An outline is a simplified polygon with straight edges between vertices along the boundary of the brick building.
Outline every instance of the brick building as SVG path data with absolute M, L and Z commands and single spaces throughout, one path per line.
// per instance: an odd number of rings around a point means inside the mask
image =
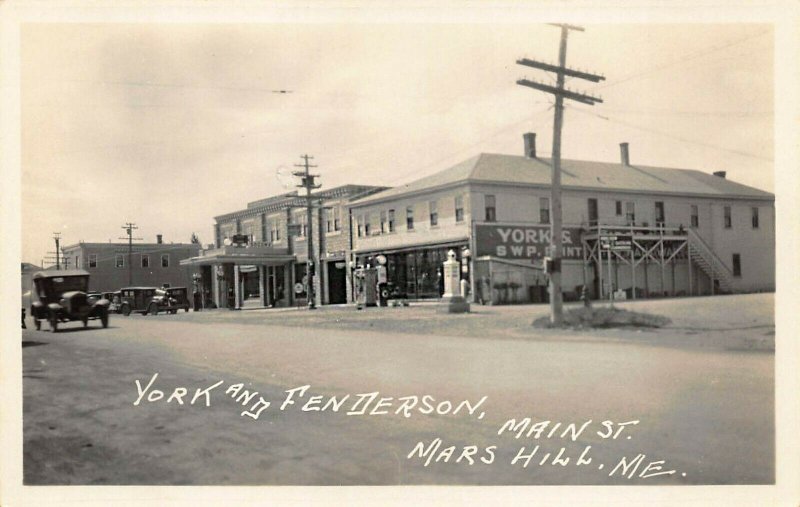
M 155 243 L 134 243 L 130 255 L 128 243 L 97 243 L 83 242 L 63 247 L 63 265 L 65 269 L 79 268 L 88 271 L 90 275 L 89 287 L 90 291 L 113 291 L 130 286 L 152 286 L 159 287 L 165 284 L 192 288 L 192 269 L 180 265 L 180 261 L 197 255 L 201 245 L 190 243 L 164 243 L 159 235 Z

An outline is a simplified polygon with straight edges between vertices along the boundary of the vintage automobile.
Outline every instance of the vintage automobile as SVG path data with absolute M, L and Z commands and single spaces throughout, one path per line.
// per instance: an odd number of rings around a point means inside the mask
M 148 307 L 148 313 L 152 315 L 157 315 L 159 311 L 165 311 L 175 315 L 179 309 L 183 309 L 188 313 L 190 306 L 188 298 L 188 291 L 186 287 L 166 287 L 161 289 L 156 289 L 156 294 L 152 299 Z
M 75 269 L 71 270 L 43 271 L 34 274 L 32 278 L 33 282 L 31 293 L 31 314 L 37 330 L 41 329 L 42 320 L 50 322 L 50 332 L 57 332 L 59 323 L 80 320 L 87 328 L 89 320 L 100 319 L 104 328 L 108 327 L 109 315 L 108 309 L 109 301 L 101 297 L 99 299 L 89 298 L 87 292 L 89 281 L 89 273 L 83 270 Z
M 144 315 L 148 314 L 149 308 L 153 298 L 156 294 L 157 289 L 154 287 L 129 287 L 120 289 L 119 312 L 128 317 L 132 313 L 140 313 Z

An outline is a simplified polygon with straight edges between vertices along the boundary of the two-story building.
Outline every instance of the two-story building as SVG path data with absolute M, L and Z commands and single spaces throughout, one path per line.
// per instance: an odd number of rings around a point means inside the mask
M 171 286 L 192 287 L 192 270 L 180 265 L 181 260 L 197 256 L 201 245 L 192 243 L 164 243 L 161 235 L 157 235 L 156 243 L 135 243 L 129 247 L 129 243 L 118 243 L 80 242 L 62 248 L 63 256 L 62 261 L 64 269 L 84 269 L 90 273 L 89 291 L 113 291 L 130 286 L 149 286 L 160 287 L 167 283 Z
M 199 256 L 183 261 L 186 266 L 200 266 L 204 287 L 209 289 L 216 306 L 239 308 L 249 299 L 258 299 L 257 305 L 272 307 L 306 305 L 308 300 L 308 239 L 309 229 L 306 197 L 292 192 L 248 203 L 246 208 L 215 217 L 215 248 L 202 251 Z M 351 299 L 349 254 L 352 244 L 348 203 L 351 199 L 369 195 L 387 187 L 346 185 L 312 193 L 312 224 L 313 248 L 311 259 L 315 265 L 314 290 L 316 304 L 345 303 Z M 233 242 L 246 236 L 247 242 Z
M 566 299 L 576 298 L 584 285 L 593 297 L 605 296 L 611 291 L 625 291 L 628 297 L 643 297 L 775 290 L 775 223 L 773 194 L 730 181 L 722 171 L 710 174 L 695 170 L 652 167 L 630 164 L 627 142 L 622 144 L 620 163 L 562 160 L 563 257 L 562 278 Z M 434 175 L 351 202 L 355 259 L 358 264 L 375 264 L 377 258 L 386 259 L 389 279 L 413 298 L 438 297 L 442 290 L 439 270 L 448 250 L 454 250 L 462 265 L 462 276 L 470 280 L 475 300 L 485 302 L 545 301 L 547 280 L 541 266 L 550 242 L 551 201 L 551 160 L 536 156 L 535 134 L 524 134 L 524 156 L 481 154 Z

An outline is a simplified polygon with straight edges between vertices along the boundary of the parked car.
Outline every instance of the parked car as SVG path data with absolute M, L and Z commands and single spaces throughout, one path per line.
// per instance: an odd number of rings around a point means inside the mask
M 31 293 L 31 315 L 34 320 L 35 328 L 40 331 L 42 321 L 49 321 L 51 332 L 56 332 L 60 323 L 80 320 L 87 328 L 89 320 L 99 319 L 105 329 L 108 325 L 109 317 L 108 307 L 110 302 L 102 297 L 96 299 L 88 297 L 89 272 L 82 270 L 70 270 L 44 271 L 35 273 L 32 278 L 33 282 Z
M 183 309 L 188 313 L 190 305 L 188 298 L 188 289 L 185 287 L 169 287 L 156 290 L 156 294 L 148 306 L 148 313 L 154 315 L 161 311 L 166 311 L 174 315 L 179 309 Z
M 128 317 L 132 313 L 141 313 L 147 316 L 148 310 L 157 289 L 154 287 L 129 287 L 120 289 L 120 303 L 119 312 Z

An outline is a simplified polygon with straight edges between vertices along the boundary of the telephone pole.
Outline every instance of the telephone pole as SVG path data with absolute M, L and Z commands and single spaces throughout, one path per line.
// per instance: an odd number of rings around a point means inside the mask
M 306 228 L 307 242 L 307 285 L 308 307 L 310 311 L 316 308 L 315 303 L 314 277 L 316 268 L 314 259 L 313 240 L 312 196 L 311 191 L 320 187 L 321 185 L 315 183 L 315 178 L 320 175 L 314 175 L 309 173 L 309 169 L 317 166 L 309 164 L 309 159 L 313 159 L 313 156 L 305 155 L 300 156 L 305 161 L 301 164 L 295 164 L 295 167 L 302 167 L 303 171 L 294 171 L 293 175 L 301 178 L 301 182 L 297 187 L 306 189 L 307 229 Z
M 561 33 L 558 66 L 527 59 L 519 59 L 516 63 L 557 74 L 556 87 L 525 79 L 516 80 L 518 84 L 555 95 L 555 101 L 552 160 L 551 204 L 552 210 L 550 255 L 552 260 L 549 276 L 550 280 L 550 291 L 551 325 L 560 326 L 563 321 L 563 309 L 561 275 L 562 239 L 561 169 L 561 135 L 563 123 L 563 102 L 564 98 L 590 105 L 602 103 L 602 99 L 574 91 L 565 88 L 565 76 L 573 77 L 597 83 L 606 77 L 566 68 L 567 37 L 570 30 L 585 31 L 582 27 L 564 24 L 560 24 Z
M 56 269 L 60 270 L 61 266 L 60 259 L 61 248 L 60 250 L 60 232 L 54 232 L 53 237 L 55 244 L 55 252 L 47 252 L 52 255 L 55 255 L 55 259 Z M 52 257 L 51 259 L 47 260 L 52 261 Z M 42 267 L 44 268 L 44 264 Z
M 131 286 L 133 285 L 132 255 L 132 242 L 135 240 L 142 240 L 142 238 L 133 238 L 132 231 L 139 228 L 133 223 L 127 223 L 120 228 L 124 229 L 127 233 L 127 237 L 121 237 L 118 239 L 128 239 L 128 285 Z

